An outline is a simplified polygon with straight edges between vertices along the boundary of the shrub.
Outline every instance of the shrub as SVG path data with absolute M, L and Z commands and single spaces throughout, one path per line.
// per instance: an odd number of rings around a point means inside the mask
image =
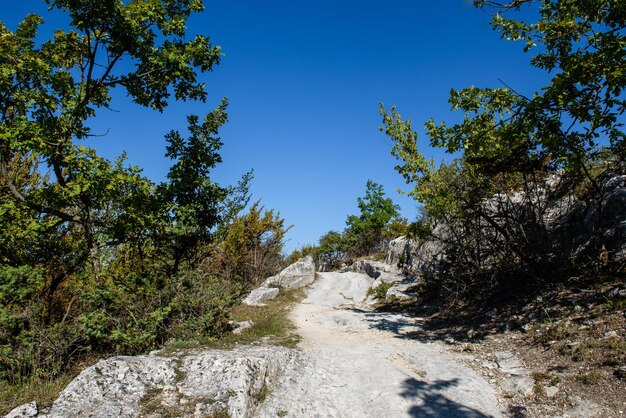
M 110 277 L 97 283 L 84 278 L 83 285 L 64 288 L 62 292 L 66 303 L 61 307 L 64 314 L 60 320 L 53 323 L 45 323 L 45 298 L 34 292 L 26 292 L 24 285 L 19 290 L 29 294 L 30 300 L 25 302 L 6 290 L 11 281 L 21 280 L 38 287 L 41 282 L 37 270 L 29 268 L 5 268 L 0 271 L 0 289 L 4 289 L 0 309 L 0 380 L 15 384 L 31 376 L 48 379 L 58 376 L 85 356 L 119 354 L 132 355 L 156 348 L 171 339 L 192 339 L 200 341 L 218 337 L 226 330 L 231 307 L 237 303 L 243 291 L 241 285 L 198 272 L 184 272 L 167 280 L 160 277 L 131 274 L 121 277 Z
M 382 281 L 378 286 L 368 289 L 367 296 L 373 295 L 378 299 L 382 299 L 383 301 L 386 297 L 387 291 L 391 288 L 391 284 L 390 284 L 386 282 Z

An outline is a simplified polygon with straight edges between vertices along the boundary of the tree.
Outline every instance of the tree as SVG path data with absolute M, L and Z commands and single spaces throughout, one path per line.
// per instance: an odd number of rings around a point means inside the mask
M 584 0 L 557 2 L 546 0 L 524 0 L 508 3 L 476 0 L 475 5 L 492 14 L 492 26 L 508 40 L 523 41 L 525 51 L 540 50 L 531 60 L 530 64 L 554 74 L 549 84 L 529 98 L 509 87 L 480 89 L 472 87 L 450 93 L 451 109 L 464 111 L 463 122 L 450 126 L 430 120 L 425 125 L 431 146 L 444 148 L 449 153 L 462 152 L 462 158 L 452 164 L 472 178 L 471 194 L 483 198 L 494 191 L 494 181 L 512 175 L 539 178 L 563 168 L 570 176 L 586 179 L 597 192 L 598 162 L 607 162 L 615 169 L 624 159 L 624 134 L 621 116 L 626 109 L 626 75 L 624 71 L 626 35 L 623 29 L 626 21 L 624 5 L 609 0 L 592 2 Z M 381 106 L 383 129 L 394 142 L 392 154 L 403 163 L 396 168 L 414 187 L 410 194 L 428 206 L 430 214 L 449 212 L 458 200 L 456 191 L 437 186 L 436 176 L 442 177 L 440 170 L 449 170 L 426 160 L 417 147 L 417 136 L 409 120 L 405 122 L 392 106 L 389 112 Z M 532 24 L 505 17 L 523 8 L 536 6 L 540 18 Z
M 84 146 L 83 140 L 93 135 L 90 120 L 112 105 L 111 92 L 121 88 L 136 104 L 163 112 L 171 99 L 205 101 L 207 94 L 197 76 L 218 64 L 222 53 L 203 36 L 188 37 L 185 24 L 190 15 L 203 9 L 201 0 L 47 0 L 49 6 L 69 14 L 71 29 L 55 31 L 53 38 L 45 41 L 36 35 L 43 18 L 29 14 L 13 33 L 0 23 L 0 253 L 0 380 L 16 384 L 31 379 L 53 379 L 85 355 L 133 354 L 151 349 L 173 338 L 215 338 L 224 330 L 230 307 L 237 302 L 243 286 L 199 269 L 216 237 L 223 237 L 225 229 L 248 203 L 251 172 L 245 174 L 237 186 L 222 186 L 211 180 L 211 171 L 221 162 L 219 129 L 227 120 L 227 100 L 204 116 L 188 116 L 188 136 L 175 130 L 166 135 L 166 156 L 173 162 L 165 182 L 156 184 L 144 176 L 139 168 L 127 165 L 124 154 L 113 162 L 99 156 L 94 149 Z M 262 244 L 269 244 L 264 234 Z
M 508 40 L 524 42 L 524 51 L 539 51 L 530 59 L 531 65 L 547 71 L 551 76 L 549 84 L 531 96 L 525 96 L 509 86 L 498 88 L 467 88 L 460 91 L 451 90 L 450 99 L 451 108 L 464 112 L 463 121 L 450 126 L 430 120 L 424 125 L 432 146 L 462 155 L 447 164 L 436 165 L 419 151 L 417 135 L 410 120 L 404 120 L 394 107 L 387 111 L 381 103 L 382 130 L 393 140 L 391 154 L 401 162 L 396 169 L 413 188 L 409 194 L 423 204 L 428 218 L 447 226 L 447 254 L 456 257 L 450 269 L 457 283 L 466 286 L 470 275 L 486 275 L 492 283 L 504 278 L 514 278 L 516 273 L 538 281 L 549 272 L 551 277 L 565 276 L 572 267 L 572 257 L 545 257 L 546 253 L 567 255 L 557 248 L 569 246 L 563 238 L 551 236 L 546 228 L 545 209 L 537 205 L 535 197 L 542 193 L 540 183 L 550 174 L 557 174 L 563 181 L 560 192 L 576 189 L 587 202 L 601 201 L 603 191 L 599 180 L 607 173 L 623 172 L 624 150 L 623 114 L 626 109 L 625 85 L 626 5 L 609 0 L 587 1 L 520 0 L 507 3 L 492 1 L 474 1 L 475 5 L 492 15 L 492 26 Z M 535 7 L 539 19 L 531 24 L 508 16 L 526 7 Z M 514 205 L 506 196 L 510 190 L 522 191 L 523 202 Z M 487 199 L 500 208 L 495 211 L 484 206 Z M 490 270 L 485 269 L 484 260 L 490 260 Z
M 339 232 L 331 230 L 320 237 L 318 246 L 315 252 L 319 262 L 327 269 L 335 268 L 339 266 L 340 262 L 345 256 L 346 250 L 344 236 Z
M 494 1 L 476 1 L 475 5 L 493 15 L 492 25 L 505 39 L 524 42 L 524 51 L 540 51 L 529 60 L 533 66 L 548 71 L 552 76 L 549 84 L 530 98 L 509 87 L 480 89 L 473 87 L 451 92 L 450 103 L 453 110 L 461 110 L 465 115 L 463 122 L 452 126 L 430 120 L 425 125 L 432 146 L 444 148 L 449 153 L 462 152 L 465 166 L 471 166 L 476 174 L 491 177 L 504 173 L 531 173 L 551 171 L 563 168 L 573 175 L 580 175 L 595 185 L 595 176 L 590 166 L 601 160 L 611 160 L 615 165 L 624 159 L 624 137 L 622 115 L 626 107 L 626 75 L 624 69 L 626 35 L 624 31 L 626 5 L 609 0 L 556 2 L 548 0 L 524 0 L 505 3 Z M 403 122 L 393 108 L 390 114 L 381 108 L 387 132 L 394 140 L 393 154 L 405 163 L 399 170 L 409 182 L 419 183 L 419 177 L 427 178 L 430 168 L 414 146 L 417 137 L 412 137 L 410 121 Z M 506 17 L 524 7 L 536 7 L 540 18 L 532 24 Z
M 594 1 L 580 0 L 573 1 L 523 0 L 506 4 L 492 1 L 476 1 L 475 5 L 493 15 L 492 26 L 506 39 L 523 42 L 525 51 L 539 51 L 530 59 L 531 65 L 553 75 L 548 85 L 531 97 L 524 96 L 511 88 L 485 89 L 470 88 L 457 92 L 453 91 L 450 99 L 453 109 L 459 109 L 466 113 L 465 122 L 449 128 L 443 124 L 437 125 L 431 121 L 427 124 L 427 129 L 434 145 L 445 147 L 450 152 L 463 150 L 467 161 L 491 172 L 534 169 L 541 166 L 549 169 L 564 168 L 572 173 L 582 175 L 593 183 L 594 177 L 590 165 L 601 159 L 623 160 L 625 153 L 623 123 L 621 116 L 626 108 L 626 75 L 624 71 L 626 35 L 624 30 L 626 6 L 619 2 L 607 0 Z M 526 23 L 507 16 L 525 7 L 536 7 L 540 18 L 534 23 Z
M 383 248 L 385 239 L 389 239 L 388 228 L 392 220 L 399 218 L 399 206 L 393 203 L 392 199 L 385 197 L 383 186 L 372 181 L 367 180 L 365 196 L 357 198 L 357 203 L 361 214 L 348 216 L 346 223 L 345 239 L 350 253 L 356 256 L 372 253 Z
M 249 199 L 248 186 L 251 179 L 251 172 L 245 175 L 237 188 L 221 186 L 211 181 L 210 172 L 222 159 L 219 153 L 223 143 L 217 135 L 220 128 L 227 120 L 227 101 L 224 99 L 218 108 L 206 115 L 202 124 L 199 124 L 199 118 L 194 115 L 188 117 L 189 131 L 191 136 L 185 140 L 178 131 L 172 131 L 165 137 L 168 143 L 166 156 L 175 161 L 167 174 L 168 181 L 159 185 L 157 189 L 157 205 L 160 205 L 160 213 L 167 219 L 161 224 L 166 226 L 158 237 L 163 243 L 171 262 L 167 269 L 169 275 L 176 274 L 182 261 L 197 256 L 193 253 L 200 243 L 210 243 L 217 228 L 220 224 L 226 223 L 246 205 Z
M 43 20 L 40 16 L 29 14 L 14 33 L 0 23 L 0 118 L 0 171 L 3 211 L 25 217 L 20 222 L 40 238 L 51 237 L 45 245 L 38 245 L 30 256 L 29 263 L 45 261 L 59 267 L 50 272 L 50 295 L 76 269 L 89 259 L 92 272 L 99 275 L 101 248 L 143 238 L 148 225 L 157 219 L 148 212 L 154 207 L 154 185 L 142 176 L 139 169 L 125 166 L 123 156 L 113 164 L 97 155 L 95 150 L 80 145 L 80 141 L 93 135 L 89 122 L 101 109 L 110 107 L 112 89 L 121 88 L 139 105 L 163 111 L 171 96 L 180 100 L 206 100 L 204 86 L 197 78 L 197 73 L 209 71 L 220 61 L 220 47 L 210 45 L 208 38 L 199 35 L 187 40 L 185 22 L 190 15 L 203 9 L 202 2 L 197 0 L 172 0 L 123 2 L 115 0 L 48 0 L 49 5 L 69 14 L 71 29 L 56 31 L 52 39 L 39 43 L 36 33 Z M 199 161 L 193 173 L 179 173 L 175 167 L 168 193 L 162 193 L 161 200 L 167 196 L 177 206 L 172 215 L 180 221 L 187 201 L 183 201 L 185 189 L 178 182 L 178 178 L 187 174 L 202 175 L 201 164 L 207 169 L 219 161 L 212 155 L 213 161 Z M 196 137 L 202 129 L 210 130 L 223 123 L 225 102 L 202 127 L 192 116 L 189 123 Z M 189 162 L 188 154 L 199 150 L 195 143 L 187 148 L 171 142 L 168 156 Z M 55 245 L 66 242 L 56 261 L 46 245 Z M 27 169 L 35 177 L 24 182 L 20 173 Z M 17 265 L 27 260 L 9 257 L 7 263 Z M 218 203 L 224 193 L 216 189 L 213 198 Z M 211 227 L 212 219 L 196 219 L 208 222 L 204 227 Z M 180 139 L 171 133 L 170 141 Z M 215 216 L 210 210 L 206 217 Z
M 216 243 L 216 253 L 214 262 L 221 274 L 233 280 L 256 284 L 276 273 L 282 263 L 281 255 L 285 235 L 289 228 L 285 227 L 283 218 L 272 210 L 266 210 L 257 200 L 245 215 L 235 217 L 226 228 L 222 240 Z

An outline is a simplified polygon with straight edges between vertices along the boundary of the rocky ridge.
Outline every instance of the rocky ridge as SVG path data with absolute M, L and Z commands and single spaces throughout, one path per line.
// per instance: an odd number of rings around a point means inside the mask
M 325 382 L 331 370 L 321 369 L 302 352 L 279 347 L 246 347 L 229 351 L 211 350 L 162 356 L 157 353 L 149 356 L 113 357 L 84 370 L 62 393 L 49 409 L 39 411 L 34 403 L 23 405 L 6 416 L 11 418 L 31 416 L 48 417 L 110 416 L 155 418 L 171 414 L 178 416 L 201 416 L 227 414 L 232 417 L 258 416 L 259 410 L 268 411 L 261 402 L 268 387 L 285 387 L 286 381 L 296 381 L 301 373 L 306 370 Z M 442 241 L 436 237 L 445 234 L 445 226 L 438 225 L 431 239 L 420 242 L 401 237 L 391 242 L 385 263 L 363 260 L 352 265 L 348 270 L 366 275 L 368 279 L 359 281 L 374 289 L 383 286 L 385 302 L 416 297 L 412 291 L 424 277 L 437 274 L 445 260 Z M 601 207 L 583 210 L 574 199 L 562 197 L 545 206 L 549 209 L 548 226 L 556 232 L 568 222 L 576 223 L 579 233 L 575 240 L 578 254 L 600 243 L 591 241 L 601 239 L 612 262 L 623 259 L 626 249 L 626 176 L 617 176 L 606 183 L 612 188 L 607 191 Z M 518 357 L 509 350 L 498 350 L 478 367 L 488 377 L 492 369 L 504 378 L 498 385 L 502 393 L 514 393 L 525 398 L 534 390 L 532 370 L 523 366 Z M 257 306 L 274 297 L 283 289 L 292 289 L 312 284 L 315 279 L 315 267 L 312 258 L 308 257 L 265 281 L 246 298 L 245 303 Z M 372 295 L 356 299 L 337 293 L 335 305 L 347 304 L 355 308 L 370 308 L 379 301 Z M 600 236 L 590 234 L 586 225 L 602 225 L 606 232 Z M 326 398 L 322 409 L 341 416 L 351 416 L 338 412 Z M 566 415 L 578 413 L 584 403 L 573 398 L 573 405 Z M 273 412 L 282 412 L 284 404 L 275 399 L 269 403 Z M 353 319 L 336 314 L 337 324 L 343 327 Z M 496 211 L 500 200 L 495 196 L 493 201 L 488 202 Z M 507 199 L 507 205 L 524 199 L 513 196 Z M 390 328 L 388 317 L 379 322 Z M 549 396 L 558 388 L 548 385 Z M 310 408 L 295 417 L 315 412 Z M 449 346 L 458 345 L 450 336 Z M 413 377 L 419 380 L 421 370 Z M 335 357 L 329 353 L 328 361 Z M 587 411 L 588 416 L 598 415 Z M 496 316 L 489 311 L 485 315 Z

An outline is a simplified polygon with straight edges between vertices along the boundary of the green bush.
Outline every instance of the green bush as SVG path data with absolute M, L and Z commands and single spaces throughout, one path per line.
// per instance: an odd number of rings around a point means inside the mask
M 242 286 L 198 272 L 185 272 L 166 280 L 147 276 L 129 275 L 123 278 L 109 278 L 98 283 L 86 281 L 80 286 L 63 288 L 63 300 L 69 301 L 59 306 L 62 315 L 52 315 L 61 319 L 52 323 L 47 322 L 45 293 L 41 292 L 41 277 L 37 268 L 0 268 L 0 380 L 15 384 L 33 376 L 45 379 L 54 378 L 85 357 L 119 354 L 133 355 L 156 348 L 172 339 L 189 339 L 200 340 L 220 337 L 227 324 L 231 307 L 238 302 L 243 290 Z M 18 289 L 9 285 L 16 282 L 23 284 Z
M 388 283 L 383 281 L 378 286 L 368 289 L 367 296 L 374 295 L 376 298 L 384 300 L 386 297 L 387 291 L 391 288 L 391 284 Z

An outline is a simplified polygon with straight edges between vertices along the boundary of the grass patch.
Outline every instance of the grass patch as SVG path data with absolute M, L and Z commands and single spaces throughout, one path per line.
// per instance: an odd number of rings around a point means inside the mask
M 607 366 L 617 366 L 622 365 L 626 363 L 626 341 L 615 339 L 607 342 L 605 356 L 603 364 Z
M 587 341 L 574 348 L 572 351 L 572 360 L 578 362 L 584 361 L 592 358 L 594 351 L 598 348 L 598 344 L 594 341 Z
M 39 409 L 50 406 L 58 396 L 60 392 L 64 389 L 75 376 L 75 374 L 65 374 L 53 380 L 44 380 L 37 378 L 33 378 L 21 384 L 16 385 L 0 384 L 0 416 L 4 416 L 14 408 L 29 402 L 36 401 Z
M 537 395 L 545 395 L 545 386 L 556 386 L 560 383 L 560 379 L 557 375 L 550 373 L 541 371 L 537 371 L 531 374 L 535 382 L 533 386 L 533 393 Z
M 560 378 L 556 375 L 551 373 L 538 371 L 532 374 L 532 378 L 534 379 L 536 383 L 545 384 L 549 386 L 557 386 L 560 382 Z
M 263 403 L 267 398 L 269 396 L 270 392 L 269 388 L 265 385 L 263 385 L 261 389 L 254 397 L 259 404 Z
M 162 389 L 154 388 L 149 388 L 140 401 L 141 411 L 142 415 L 151 415 L 157 413 L 164 418 L 174 418 L 180 415 L 182 411 L 179 408 L 168 406 L 162 404 Z
M 543 384 L 541 383 L 536 381 L 533 386 L 532 390 L 535 395 L 545 395 L 545 388 Z
M 573 336 L 574 332 L 572 328 L 568 323 L 560 321 L 550 322 L 542 326 L 534 332 L 534 336 L 536 341 L 542 345 L 546 345 L 553 341 L 560 341 Z
M 594 385 L 600 382 L 604 376 L 603 372 L 597 371 L 591 371 L 587 373 L 579 373 L 576 377 L 577 380 L 584 384 L 589 385 Z
M 253 322 L 253 327 L 243 330 L 240 334 L 228 333 L 224 334 L 221 339 L 216 339 L 172 342 L 164 347 L 163 355 L 185 349 L 196 348 L 206 348 L 229 349 L 241 345 L 248 345 L 262 343 L 284 346 L 290 348 L 295 348 L 300 341 L 300 337 L 295 332 L 295 327 L 289 318 L 289 314 L 293 306 L 304 298 L 304 289 L 297 289 L 280 293 L 276 298 L 267 302 L 267 306 L 258 307 L 242 304 L 232 309 L 232 318 L 236 321 L 242 321 L 249 320 Z
M 197 403 L 201 403 L 205 405 L 210 405 L 216 403 L 215 399 L 204 397 L 192 398 L 187 404 L 181 404 L 169 405 L 163 402 L 164 397 L 162 388 L 149 388 L 140 401 L 141 411 L 139 415 L 141 417 L 157 415 L 161 418 L 176 418 L 181 417 L 194 416 L 194 412 Z M 210 418 L 220 418 L 224 417 L 229 418 L 227 411 L 222 410 L 210 415 Z
M 626 298 L 622 298 L 620 299 L 610 300 L 606 303 L 606 307 L 608 311 L 618 311 L 616 312 L 622 311 L 626 309 Z

